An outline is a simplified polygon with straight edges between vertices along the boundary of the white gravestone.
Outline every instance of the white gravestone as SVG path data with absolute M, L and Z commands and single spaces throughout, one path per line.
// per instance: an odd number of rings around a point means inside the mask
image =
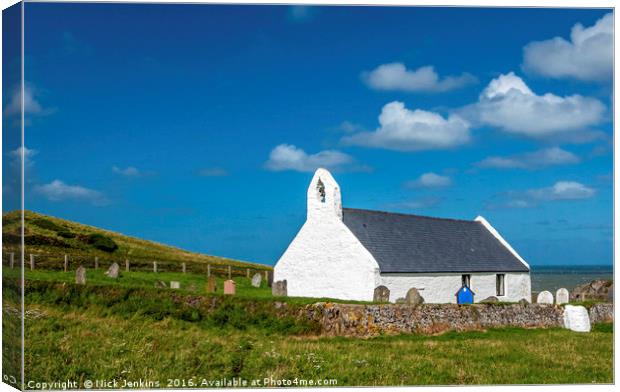
M 173 289 L 180 289 L 180 282 L 176 281 L 171 281 L 170 284 L 170 288 Z
M 539 304 L 553 304 L 554 302 L 553 296 L 550 292 L 545 290 L 545 291 L 540 292 L 537 297 L 537 301 L 535 301 Z
M 560 305 L 565 304 L 569 302 L 569 291 L 565 288 L 561 288 L 556 291 L 556 304 Z
M 262 277 L 260 273 L 255 273 L 252 279 L 252 283 L 251 283 L 253 287 L 260 287 L 262 279 Z
M 565 305 L 564 310 L 564 324 L 565 328 L 578 332 L 589 332 L 591 328 L 589 316 L 586 308 L 582 306 Z
M 117 263 L 113 263 L 109 268 L 105 274 L 106 275 L 111 278 L 115 279 L 118 278 L 119 274 L 119 266 Z

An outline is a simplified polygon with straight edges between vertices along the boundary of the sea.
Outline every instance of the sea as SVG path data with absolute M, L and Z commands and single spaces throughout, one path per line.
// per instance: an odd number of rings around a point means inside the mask
M 582 284 L 591 282 L 592 280 L 601 279 L 613 280 L 613 265 L 607 265 L 581 266 L 572 265 L 556 266 L 531 266 L 531 283 L 533 292 L 539 292 L 545 290 L 553 292 L 559 288 L 564 287 L 570 291 L 577 286 Z

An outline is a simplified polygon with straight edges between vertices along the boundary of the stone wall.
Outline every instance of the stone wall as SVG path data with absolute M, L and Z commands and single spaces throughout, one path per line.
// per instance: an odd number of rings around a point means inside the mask
M 592 305 L 588 311 L 591 323 L 609 322 L 613 321 L 613 312 L 614 310 L 613 303 L 597 303 Z
M 401 304 L 362 305 L 325 303 L 318 303 L 307 307 L 308 317 L 320 324 L 322 334 L 334 336 L 370 336 L 379 334 L 416 333 L 432 334 L 452 330 L 461 331 L 510 326 L 530 328 L 564 327 L 563 308 L 551 305 L 538 305 L 502 304 L 498 305 L 486 304 L 464 306 L 444 304 L 405 305 Z

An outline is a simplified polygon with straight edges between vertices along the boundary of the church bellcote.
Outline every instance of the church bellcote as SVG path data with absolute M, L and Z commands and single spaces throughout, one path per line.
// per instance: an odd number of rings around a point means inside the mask
M 309 186 L 307 194 L 307 209 L 308 219 L 322 219 L 332 217 L 336 217 L 342 220 L 342 206 L 340 189 L 338 184 L 334 179 L 328 170 L 319 167 L 316 171 Z

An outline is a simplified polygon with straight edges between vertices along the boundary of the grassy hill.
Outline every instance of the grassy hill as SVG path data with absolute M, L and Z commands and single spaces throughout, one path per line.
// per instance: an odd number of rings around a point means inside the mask
M 112 261 L 121 262 L 128 258 L 134 264 L 158 262 L 163 263 L 194 263 L 257 269 L 272 269 L 270 266 L 192 252 L 166 245 L 133 237 L 102 229 L 30 211 L 25 211 L 25 234 L 24 238 L 27 255 L 31 253 L 37 255 L 37 260 L 45 263 L 45 259 L 62 257 L 67 253 L 72 260 L 92 260 L 96 257 L 103 263 Z M 3 215 L 3 247 L 6 252 L 17 251 L 20 240 L 20 211 L 13 211 Z
M 3 268 L 3 346 L 4 374 L 19 375 L 22 355 L 21 325 L 24 320 L 24 362 L 26 379 L 41 382 L 51 380 L 74 380 L 82 390 L 87 380 L 117 380 L 121 387 L 124 381 L 149 380 L 157 383 L 149 388 L 214 388 L 208 381 L 238 378 L 246 380 L 330 380 L 329 386 L 357 386 L 604 383 L 613 383 L 613 324 L 595 324 L 591 333 L 577 333 L 564 329 L 527 329 L 509 328 L 464 332 L 450 332 L 436 336 L 408 334 L 367 338 L 319 336 L 316 320 L 307 318 L 307 303 L 334 301 L 329 299 L 274 297 L 264 278 L 259 287 L 253 287 L 244 270 L 269 267 L 198 254 L 31 212 L 26 212 L 26 250 L 54 262 L 25 272 L 24 316 L 20 316 L 21 298 L 20 268 Z M 104 275 L 105 268 L 94 269 L 87 265 L 87 285 L 75 285 L 75 259 L 99 257 L 103 264 L 124 258 L 126 254 L 133 261 L 130 272 L 122 270 L 117 280 Z M 19 212 L 3 215 L 5 253 L 19 241 Z M 135 260 L 169 260 L 175 267 L 156 272 L 132 268 Z M 228 279 L 226 265 L 236 265 L 240 271 L 234 276 L 237 292 L 234 296 L 222 295 L 223 282 Z M 197 268 L 206 264 L 220 266 L 216 276 L 218 292 L 207 292 L 207 275 Z M 65 252 L 73 260 L 67 272 L 62 271 L 62 256 Z M 186 274 L 180 271 L 178 262 L 189 262 Z M 168 288 L 171 281 L 180 281 L 181 289 Z M 252 386 L 307 386 L 293 383 Z

